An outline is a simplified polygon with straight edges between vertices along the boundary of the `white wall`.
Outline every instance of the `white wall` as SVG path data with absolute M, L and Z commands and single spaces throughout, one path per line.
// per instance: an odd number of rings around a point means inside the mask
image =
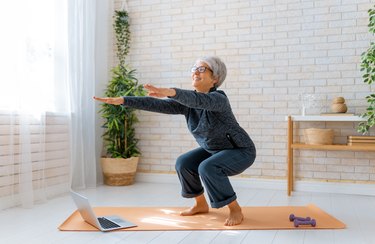
M 280 179 L 286 179 L 286 114 L 301 114 L 300 93 L 311 93 L 321 96 L 327 101 L 323 110 L 329 107 L 330 102 L 334 96 L 344 96 L 350 112 L 359 113 L 365 108 L 365 97 L 370 91 L 370 87 L 362 82 L 359 68 L 360 54 L 367 49 L 372 38 L 368 33 L 368 18 L 367 11 L 374 3 L 370 0 L 318 0 L 314 1 L 292 0 L 209 0 L 205 1 L 167 0 L 128 0 L 131 21 L 132 39 L 129 61 L 132 67 L 137 69 L 140 83 L 151 83 L 158 86 L 175 87 L 190 89 L 190 67 L 198 57 L 205 55 L 219 55 L 228 66 L 228 75 L 222 89 L 227 93 L 238 121 L 252 137 L 257 147 L 258 156 L 254 165 L 242 174 L 243 177 Z M 189 134 L 183 117 L 141 112 L 137 129 L 142 156 L 139 170 L 145 172 L 154 172 L 173 173 L 176 156 L 198 146 Z M 346 152 L 302 151 L 295 153 L 296 177 L 306 180 L 349 182 L 375 182 L 375 154 L 364 152 Z M 300 128 L 311 127 L 326 127 L 335 129 L 335 143 L 344 143 L 347 135 L 355 135 L 356 123 L 332 123 L 320 124 L 312 123 L 301 126 L 297 131 L 301 134 Z M 318 109 L 309 109 L 307 114 L 318 113 Z M 115 0 L 115 8 L 121 7 L 121 1 Z

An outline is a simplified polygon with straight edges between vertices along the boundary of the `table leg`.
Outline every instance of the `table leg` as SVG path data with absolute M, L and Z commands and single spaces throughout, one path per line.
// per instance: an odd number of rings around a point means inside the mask
M 287 191 L 289 197 L 290 196 L 292 191 L 293 191 L 294 180 L 293 175 L 293 151 L 292 147 L 293 139 L 293 122 L 291 117 L 289 114 L 288 119 L 288 129 L 287 133 L 288 138 L 287 145 L 287 154 L 288 174 L 288 187 Z

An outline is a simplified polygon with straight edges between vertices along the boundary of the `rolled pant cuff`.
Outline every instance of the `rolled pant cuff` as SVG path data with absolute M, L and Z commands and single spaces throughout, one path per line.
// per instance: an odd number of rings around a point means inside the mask
M 211 202 L 211 207 L 214 208 L 221 208 L 229 204 L 235 200 L 237 199 L 236 193 L 235 195 L 234 195 L 231 197 L 223 201 L 219 202 Z
M 185 198 L 194 198 L 198 196 L 203 194 L 204 192 L 204 190 L 200 191 L 202 192 L 196 193 L 188 193 L 182 192 L 181 195 Z

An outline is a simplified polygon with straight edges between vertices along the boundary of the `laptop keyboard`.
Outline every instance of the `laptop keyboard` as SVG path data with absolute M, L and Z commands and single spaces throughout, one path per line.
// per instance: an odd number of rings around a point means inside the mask
M 98 218 L 98 220 L 103 229 L 109 229 L 113 228 L 120 227 L 119 225 L 107 219 L 102 217 L 103 218 Z

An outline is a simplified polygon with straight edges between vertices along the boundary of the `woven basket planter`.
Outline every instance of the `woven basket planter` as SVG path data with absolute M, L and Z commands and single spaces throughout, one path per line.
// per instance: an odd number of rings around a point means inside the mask
M 304 134 L 305 144 L 320 145 L 329 145 L 333 144 L 334 131 L 331 129 L 322 129 L 314 128 L 304 129 Z
M 121 186 L 130 185 L 134 183 L 135 175 L 136 175 L 137 167 L 139 161 L 139 157 L 132 157 L 127 159 L 121 158 L 101 158 L 101 164 L 103 172 L 104 182 L 106 185 L 115 186 Z

